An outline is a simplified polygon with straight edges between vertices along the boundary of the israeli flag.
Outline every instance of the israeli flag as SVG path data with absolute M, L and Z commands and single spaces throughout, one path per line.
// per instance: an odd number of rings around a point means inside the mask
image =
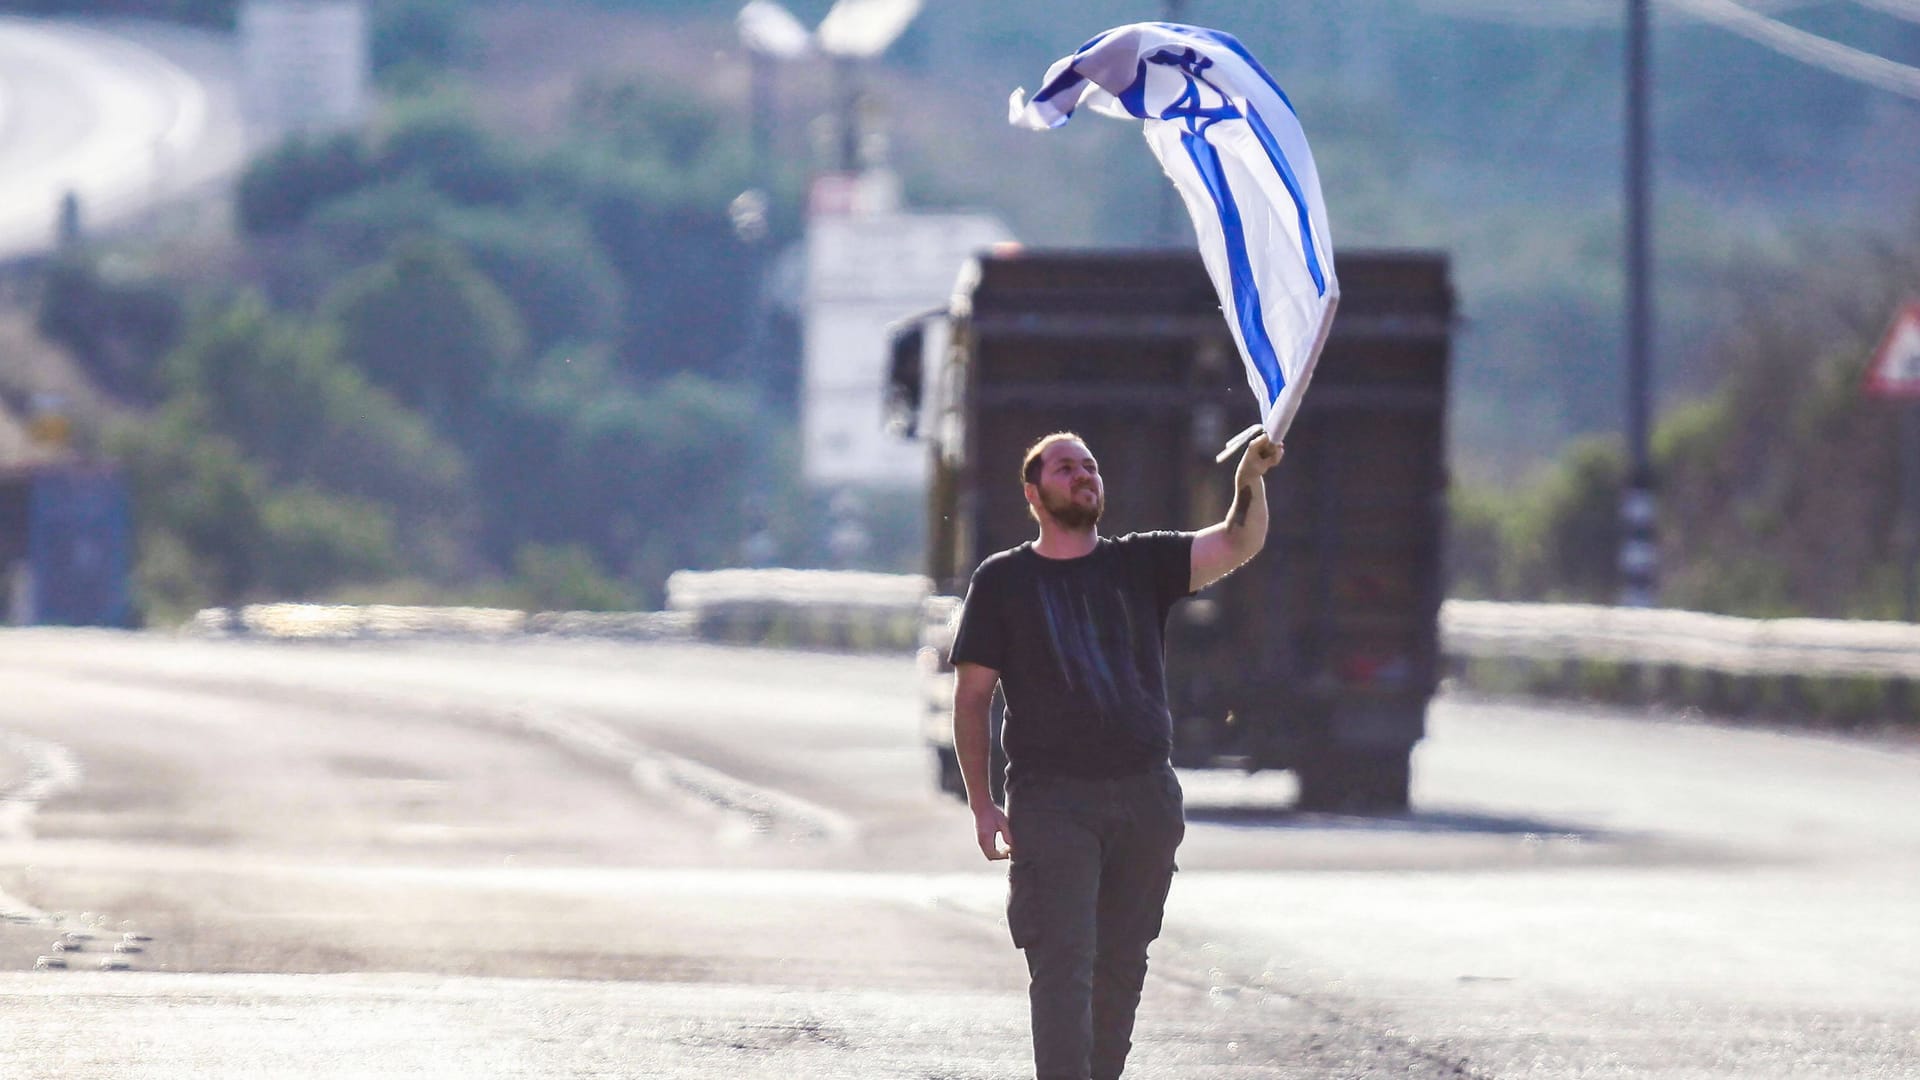
M 1029 101 L 1016 89 L 1010 103 L 1010 123 L 1037 131 L 1063 125 L 1081 104 L 1112 117 L 1143 119 L 1145 138 L 1178 190 L 1193 220 L 1201 251 L 1263 411 L 1263 426 L 1273 440 L 1281 439 L 1292 421 L 1330 329 L 1339 294 L 1324 202 L 1312 154 L 1292 105 L 1275 80 L 1236 38 L 1219 30 L 1159 22 L 1129 24 L 1106 31 L 1051 66 L 1041 89 Z

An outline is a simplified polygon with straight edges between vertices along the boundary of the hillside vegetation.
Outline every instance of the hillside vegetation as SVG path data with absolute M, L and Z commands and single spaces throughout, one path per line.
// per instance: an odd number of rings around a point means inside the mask
M 830 85 L 819 64 L 783 69 L 772 164 L 748 154 L 745 65 L 732 41 L 731 2 L 467 5 L 444 0 L 374 0 L 375 50 L 385 103 L 369 131 L 274 147 L 250 167 L 238 194 L 239 249 L 187 267 L 174 252 L 73 251 L 46 279 L 36 318 L 115 400 L 147 416 L 99 436 L 128 463 L 140 494 L 142 600 L 154 618 L 244 598 L 466 599 L 548 607 L 653 603 L 667 571 L 770 557 L 796 565 L 826 563 L 824 500 L 798 491 L 793 448 L 798 348 L 778 258 L 797 238 L 802 179 L 818 165 Z M 1235 30 L 1280 75 L 1315 141 L 1340 246 L 1436 246 L 1453 253 L 1463 312 L 1454 374 L 1455 590 L 1469 596 L 1611 599 L 1620 465 L 1619 34 L 1613 25 L 1508 25 L 1469 3 L 1302 5 L 1194 0 L 1188 17 Z M 1749 613 L 1891 614 L 1903 555 L 1892 518 L 1893 415 L 1856 394 L 1860 368 L 1898 298 L 1920 286 L 1920 109 L 1780 58 L 1712 29 L 1662 21 L 1658 51 L 1660 468 L 1667 603 Z M 1044 140 L 1004 125 L 1005 95 L 1102 25 L 1159 15 L 1160 4 L 1063 0 L 1043 6 L 932 5 L 884 64 L 864 74 L 914 204 L 990 208 L 1034 244 L 1187 244 L 1183 223 L 1162 213 L 1166 186 L 1131 126 L 1089 117 Z M 1796 12 L 1806 26 L 1920 62 L 1920 28 L 1846 5 Z M 915 566 L 913 507 L 872 506 L 875 566 Z M 233 3 L 3 4 L 0 8 L 131 12 L 230 23 Z M 759 183 L 772 194 L 767 217 L 741 216 L 735 196 Z M 809 21 L 828 4 L 791 5 Z

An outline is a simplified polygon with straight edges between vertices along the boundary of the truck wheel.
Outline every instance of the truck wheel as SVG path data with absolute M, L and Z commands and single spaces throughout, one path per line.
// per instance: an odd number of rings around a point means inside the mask
M 1315 812 L 1374 813 L 1399 813 L 1408 809 L 1410 796 L 1410 750 L 1368 751 L 1339 750 L 1328 748 L 1311 753 L 1295 767 L 1299 788 L 1298 810 Z
M 965 796 L 964 783 L 955 751 L 948 747 L 939 747 L 934 750 L 937 786 L 942 792 L 964 800 Z

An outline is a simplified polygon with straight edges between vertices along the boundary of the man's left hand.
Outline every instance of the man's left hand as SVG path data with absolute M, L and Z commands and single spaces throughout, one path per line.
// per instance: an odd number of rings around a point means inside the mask
M 1242 481 L 1261 478 L 1281 460 L 1284 454 L 1284 444 L 1274 442 L 1263 432 L 1250 443 L 1245 451 L 1236 471 L 1236 481 Z

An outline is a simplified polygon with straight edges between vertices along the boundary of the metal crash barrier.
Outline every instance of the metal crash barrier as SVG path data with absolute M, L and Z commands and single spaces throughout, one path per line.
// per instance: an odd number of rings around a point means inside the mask
M 767 645 L 876 651 L 911 651 L 919 645 L 922 605 L 931 592 L 931 580 L 923 576 L 846 571 L 768 569 L 758 570 L 681 571 L 669 576 L 666 588 L 668 610 L 687 614 L 697 636 L 709 640 Z
M 1755 715 L 1836 725 L 1920 719 L 1920 624 L 1806 619 L 1760 620 L 1673 610 L 1449 600 L 1440 609 L 1442 647 L 1451 684 L 1465 689 L 1695 708 L 1721 715 Z M 931 622 L 949 620 L 957 600 L 933 595 L 924 576 L 842 571 L 770 569 L 677 572 L 667 581 L 667 611 L 626 613 L 542 612 L 482 608 L 273 604 L 203 610 L 187 627 L 188 632 L 298 640 L 389 638 L 412 636 L 501 637 L 520 635 L 590 636 L 642 640 L 694 640 L 760 646 L 862 652 L 914 652 L 942 635 L 927 633 Z
M 1528 604 L 1451 600 L 1441 610 L 1442 646 L 1452 678 L 1468 688 L 1635 703 L 1661 703 L 1728 715 L 1763 715 L 1844 725 L 1882 721 L 1912 723 L 1920 718 L 1920 625 L 1892 622 L 1807 619 L 1754 619 L 1666 609 L 1638 609 L 1572 604 Z

